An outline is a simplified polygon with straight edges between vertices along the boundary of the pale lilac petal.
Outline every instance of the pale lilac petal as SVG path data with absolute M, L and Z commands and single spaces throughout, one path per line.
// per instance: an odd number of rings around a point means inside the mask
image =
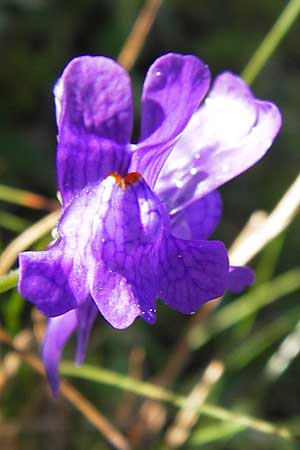
M 170 53 L 157 59 L 148 71 L 145 81 L 142 97 L 142 111 L 141 138 L 133 155 L 130 170 L 140 172 L 150 187 L 153 187 L 160 170 L 170 151 L 173 147 L 180 134 L 185 127 L 206 93 L 210 82 L 209 68 L 199 59 L 190 55 L 182 55 Z
M 180 188 L 164 191 L 160 196 L 161 201 L 165 204 L 170 215 L 171 233 L 178 238 L 196 240 L 208 239 L 215 230 L 220 220 L 222 213 L 222 200 L 218 191 L 214 191 L 201 198 L 190 203 L 190 201 L 193 197 L 193 191 L 197 186 L 197 181 L 193 182 L 193 177 L 190 178 L 190 183 Z M 188 204 L 188 206 L 181 208 L 183 204 Z
M 281 126 L 281 117 L 277 107 L 273 104 L 265 101 L 255 100 L 246 84 L 240 78 L 229 73 L 225 73 L 218 77 L 208 97 L 205 102 L 194 115 L 166 162 L 154 189 L 158 194 L 179 184 L 184 185 L 191 176 L 191 171 L 198 176 L 198 185 L 190 202 L 209 193 L 246 170 L 262 158 L 271 145 Z
M 93 279 L 92 296 L 100 312 L 110 325 L 118 329 L 124 329 L 131 325 L 140 313 L 139 301 L 132 289 L 131 285 L 125 277 L 118 273 L 115 273 L 98 268 L 94 273 Z
M 151 255 L 142 255 L 141 251 L 132 265 L 121 266 L 108 270 L 98 267 L 94 274 L 94 278 L 92 290 L 92 296 L 100 312 L 110 325 L 118 329 L 123 329 L 128 327 L 133 323 L 137 316 L 139 316 L 149 323 L 155 322 L 155 310 L 157 286 L 156 278 L 151 266 Z M 144 258 L 148 258 L 147 264 Z
M 242 292 L 246 288 L 253 284 L 255 280 L 255 275 L 254 271 L 250 268 L 246 266 L 242 266 L 238 267 L 231 266 L 229 272 L 228 284 L 227 288 L 230 292 L 238 294 Z
M 47 329 L 42 348 L 42 355 L 47 375 L 54 396 L 59 395 L 59 383 L 58 368 L 64 346 L 77 325 L 77 318 L 76 311 L 72 310 L 60 316 L 48 320 Z
M 141 177 L 137 174 L 130 174 L 122 180 L 112 175 L 103 182 L 98 195 L 99 203 L 103 206 L 93 229 L 93 255 L 97 264 L 92 276 L 91 294 L 100 312 L 109 323 L 116 328 L 127 328 L 138 315 L 151 324 L 155 319 L 155 303 L 158 290 L 157 279 L 158 248 L 165 219 L 159 201 Z
M 64 241 L 60 240 L 48 250 L 41 252 L 27 252 L 19 254 L 19 282 L 18 287 L 19 291 L 24 298 L 30 301 L 44 314 L 49 317 L 58 316 L 70 310 L 75 308 L 85 300 L 88 294 L 88 287 L 85 279 L 86 273 L 86 268 L 81 262 L 79 258 L 73 256 L 72 251 Z
M 231 143 L 239 140 L 248 135 L 255 123 L 257 118 L 257 112 L 255 103 L 255 99 L 249 87 L 240 77 L 228 72 L 224 72 L 216 78 L 208 95 L 198 112 L 199 116 L 200 131 L 203 132 L 203 139 L 213 144 L 224 145 L 224 143 Z M 214 121 L 214 127 L 211 126 Z
M 189 314 L 193 313 L 205 302 L 223 295 L 228 283 L 228 259 L 226 250 L 222 242 L 214 241 L 186 241 L 170 236 L 165 239 L 160 251 L 159 297 L 169 306 L 174 309 L 183 313 Z
M 76 311 L 77 319 L 77 334 L 76 357 L 76 364 L 80 365 L 83 363 L 85 356 L 87 344 L 90 332 L 98 313 L 98 310 L 94 302 L 90 297 L 83 304 L 78 307 Z
M 122 67 L 112 60 L 104 57 L 83 56 L 72 60 L 65 69 L 55 89 L 58 130 L 58 146 L 57 161 L 58 183 L 64 204 L 68 204 L 73 197 L 85 187 L 100 181 L 110 173 L 114 171 L 126 174 L 130 158 L 128 147 L 132 129 L 132 100 L 129 76 Z

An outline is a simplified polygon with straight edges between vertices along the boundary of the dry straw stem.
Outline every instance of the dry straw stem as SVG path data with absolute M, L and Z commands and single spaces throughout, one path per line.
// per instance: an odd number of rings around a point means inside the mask
M 300 173 L 275 208 L 266 219 L 261 222 L 254 230 L 245 236 L 243 240 L 238 237 L 229 252 L 230 261 L 232 265 L 242 265 L 246 264 L 273 239 L 281 233 L 291 222 L 299 210 L 300 202 Z
M 53 229 L 56 225 L 60 214 L 60 210 L 57 210 L 44 217 L 40 220 L 28 228 L 22 233 L 13 240 L 10 243 L 3 252 L 0 257 L 0 276 L 5 274 L 12 266 L 16 260 L 19 253 L 25 250 L 31 246 L 35 242 L 40 238 Z
M 17 375 L 21 360 L 19 354 L 14 351 L 10 351 L 3 356 L 2 361 L 0 367 L 0 396 L 4 391 L 6 386 L 9 380 Z M 27 329 L 23 329 L 14 337 L 13 342 L 15 347 L 22 351 L 29 350 L 30 345 L 32 340 L 32 335 L 31 331 Z
M 118 58 L 119 63 L 128 71 L 130 71 L 134 64 L 142 48 L 146 38 L 154 21 L 160 6 L 163 0 L 147 0 L 143 8 L 140 12 L 136 20 L 128 37 L 125 42 L 121 51 Z
M 177 414 L 173 423 L 166 432 L 166 439 L 167 448 L 175 449 L 181 446 L 185 443 L 189 436 L 191 429 L 197 421 L 201 405 L 203 405 L 215 383 L 220 379 L 224 371 L 224 366 L 222 362 L 214 359 L 207 367 L 201 379 L 194 387 L 186 398 L 186 402 L 185 403 Z
M 60 386 L 61 394 L 97 429 L 116 450 L 130 450 L 131 447 L 127 440 L 95 407 L 68 382 L 62 379 Z M 0 328 L 0 341 L 14 350 L 19 356 L 25 362 L 41 375 L 45 376 L 44 366 L 41 360 L 37 356 L 30 352 L 22 350 L 7 333 L 1 326 Z

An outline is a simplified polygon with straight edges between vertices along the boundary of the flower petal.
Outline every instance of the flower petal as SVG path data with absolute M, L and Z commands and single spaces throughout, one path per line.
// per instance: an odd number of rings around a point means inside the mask
M 163 216 L 162 206 L 145 182 L 138 174 L 130 174 L 122 179 L 115 175 L 110 176 L 102 183 L 98 198 L 102 208 L 93 229 L 92 246 L 94 260 L 96 261 L 95 269 L 91 277 L 91 294 L 100 312 L 111 325 L 117 328 L 127 328 L 139 314 L 143 319 L 151 323 L 155 320 L 155 303 L 158 290 L 157 281 L 158 248 L 162 234 L 163 222 L 168 219 Z M 108 206 L 103 209 L 105 202 Z
M 250 268 L 246 266 L 237 267 L 231 266 L 229 272 L 228 284 L 227 289 L 231 292 L 237 294 L 241 293 L 244 289 L 253 284 L 255 280 L 255 275 L 254 271 Z
M 44 362 L 47 375 L 54 396 L 59 395 L 59 383 L 58 368 L 62 352 L 65 345 L 70 336 L 77 326 L 77 317 L 75 309 L 68 312 L 62 315 L 48 320 L 47 329 L 42 348 L 42 357 Z
M 85 300 L 88 295 L 87 283 L 85 281 L 86 270 L 79 257 L 73 255 L 70 248 L 63 240 L 58 240 L 49 250 L 40 252 L 27 252 L 19 254 L 19 271 L 20 271 L 18 288 L 21 295 L 26 299 L 30 301 L 44 314 L 49 317 L 59 316 L 76 307 Z
M 151 267 L 151 255 L 145 255 L 140 252 L 133 264 L 124 266 L 119 265 L 113 269 L 108 270 L 98 267 L 94 274 L 94 283 L 92 289 L 92 296 L 100 312 L 110 325 L 118 329 L 123 329 L 128 327 L 133 323 L 137 316 L 140 316 L 149 323 L 155 322 L 155 311 L 157 284 L 155 274 Z M 147 262 L 144 261 L 147 257 Z
M 180 134 L 185 127 L 206 93 L 210 82 L 209 68 L 199 59 L 190 55 L 183 55 L 170 53 L 157 59 L 148 71 L 145 81 L 142 97 L 142 112 L 141 137 L 136 150 L 133 155 L 130 170 L 140 172 L 150 187 L 153 187 L 160 170 L 170 151 L 173 147 Z
M 83 187 L 100 181 L 111 172 L 127 173 L 130 157 L 127 148 L 130 139 L 132 128 L 132 100 L 129 76 L 124 69 L 112 60 L 104 57 L 83 56 L 72 60 L 67 66 L 55 88 L 58 130 L 58 142 L 57 165 L 59 189 L 62 195 L 64 205 L 68 203 Z
M 208 239 L 214 231 L 220 220 L 222 213 L 222 202 L 221 197 L 218 191 L 214 191 L 201 198 L 190 203 L 190 201 L 193 197 L 193 191 L 197 186 L 197 182 L 192 186 L 185 185 L 181 188 L 168 190 L 161 193 L 160 196 L 161 201 L 166 205 L 170 215 L 171 233 L 178 238 L 189 240 L 199 240 Z M 188 204 L 185 208 L 181 208 L 181 204 Z M 189 181 L 193 182 L 193 178 Z
M 203 196 L 212 191 L 249 168 L 261 158 L 271 145 L 278 132 L 281 125 L 281 116 L 276 106 L 271 103 L 255 99 L 247 86 L 240 78 L 229 73 L 224 73 L 218 77 L 208 97 L 205 102 L 194 115 L 166 162 L 154 190 L 160 195 L 161 191 L 174 187 L 179 184 L 184 185 L 191 177 L 191 171 L 198 176 L 198 185 L 194 192 L 192 201 Z
M 76 357 L 76 364 L 81 365 L 84 361 L 87 343 L 89 337 L 90 331 L 97 316 L 98 310 L 94 302 L 91 298 L 89 298 L 76 309 L 77 319 L 78 324 L 77 327 L 77 334 Z
M 228 283 L 228 259 L 226 250 L 222 242 L 214 241 L 186 241 L 170 236 L 165 239 L 160 251 L 160 266 L 159 297 L 169 306 L 174 309 L 183 313 L 189 314 L 193 313 L 205 302 L 223 295 Z

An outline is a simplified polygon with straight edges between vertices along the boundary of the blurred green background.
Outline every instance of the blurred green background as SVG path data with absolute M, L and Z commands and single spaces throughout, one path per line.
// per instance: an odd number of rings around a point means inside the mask
M 0 0 L 0 51 L 1 57 L 0 80 L 0 168 L 1 184 L 22 188 L 52 197 L 56 196 L 55 165 L 56 131 L 52 91 L 55 81 L 68 61 L 75 56 L 86 54 L 101 54 L 116 58 L 143 3 L 137 0 Z M 259 296 L 253 287 L 251 300 L 258 305 L 257 310 L 213 338 L 191 357 L 191 361 L 173 389 L 186 393 L 210 359 L 216 356 L 224 358 L 236 351 L 222 380 L 212 394 L 211 400 L 223 406 L 266 418 L 271 421 L 283 420 L 300 415 L 300 357 L 296 355 L 282 374 L 269 378 L 267 373 L 269 361 L 283 339 L 292 331 L 300 318 L 299 285 L 292 293 L 264 308 L 259 306 Z M 139 110 L 139 96 L 146 69 L 156 57 L 169 51 L 196 54 L 210 66 L 213 76 L 224 70 L 241 73 L 251 56 L 286 4 L 284 0 L 165 0 L 136 64 L 131 72 L 135 98 L 136 120 L 135 136 L 138 136 Z M 299 18 L 252 86 L 255 96 L 274 101 L 282 111 L 283 127 L 280 135 L 264 159 L 245 174 L 222 188 L 224 203 L 224 216 L 215 236 L 222 239 L 229 246 L 253 211 L 258 209 L 271 210 L 300 170 L 300 23 Z M 99 450 L 111 448 L 85 420 L 62 401 L 51 400 L 45 388 L 45 383 L 26 366 L 22 366 L 16 377 L 9 381 L 1 395 L 0 430 L 0 450 L 75 450 L 80 449 Z M 160 306 L 156 325 L 150 327 L 138 320 L 130 329 L 120 332 L 113 330 L 99 318 L 94 329 L 87 357 L 88 362 L 124 373 L 128 372 L 128 357 L 133 349 L 142 349 L 146 355 L 143 367 L 145 379 L 152 376 L 160 369 L 186 324 L 187 318 Z M 195 432 L 183 448 L 188 449 L 299 449 L 299 445 L 251 431 L 225 433 L 223 438 L 216 442 L 218 422 L 201 418 Z M 272 278 L 300 265 L 299 215 L 288 230 L 265 249 L 252 264 L 257 268 L 258 288 L 263 282 L 272 289 Z M 0 304 L 2 323 L 13 335 L 25 327 L 31 327 L 30 306 L 23 303 L 15 291 L 6 294 Z M 80 390 L 115 422 L 119 403 L 123 397 L 118 390 L 84 381 L 76 383 Z M 32 222 L 41 217 L 42 213 L 2 203 L 0 208 Z M 3 223 L 0 230 L 0 248 L 4 247 L 16 234 Z M 145 441 L 148 449 L 162 448 L 162 433 L 157 437 Z M 214 425 L 211 439 L 205 440 L 205 430 Z M 227 296 L 223 308 L 237 300 Z M 72 344 L 66 350 L 66 358 L 72 358 Z M 130 427 L 125 422 L 117 424 L 126 432 Z M 300 338 L 297 334 L 296 342 L 300 350 Z

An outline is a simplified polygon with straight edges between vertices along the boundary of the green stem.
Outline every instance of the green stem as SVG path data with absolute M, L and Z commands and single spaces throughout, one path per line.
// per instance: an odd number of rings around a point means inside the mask
M 24 231 L 30 224 L 27 220 L 5 211 L 0 211 L 0 227 L 17 233 Z
M 16 204 L 35 209 L 40 209 L 53 210 L 57 205 L 57 201 L 52 199 L 48 199 L 38 194 L 24 190 L 4 185 L 0 185 L 0 200 L 3 201 Z
M 7 291 L 17 286 L 18 280 L 18 269 L 10 271 L 7 275 L 5 275 L 0 277 L 0 293 L 6 292 Z
M 258 311 L 262 308 L 287 295 L 300 289 L 300 270 L 296 268 L 281 275 L 269 282 L 262 284 L 240 297 L 234 302 L 228 304 L 221 308 L 200 328 L 193 328 L 189 335 L 189 344 L 192 349 L 197 349 L 204 345 L 213 337 L 245 319 Z
M 252 84 L 270 57 L 289 30 L 295 21 L 300 11 L 300 0 L 290 0 L 271 29 L 255 52 L 247 65 L 241 75 L 248 84 Z
M 68 362 L 61 363 L 61 373 L 65 375 L 96 382 L 124 390 L 149 398 L 167 402 L 177 407 L 182 407 L 186 401 L 186 397 L 171 391 L 147 382 L 139 381 L 133 378 L 104 369 L 86 365 L 84 365 L 79 368 Z M 253 429 L 260 432 L 277 436 L 287 440 L 293 440 L 294 437 L 288 427 L 279 426 L 262 420 L 232 412 L 217 406 L 208 404 L 204 404 L 199 407 L 195 405 L 199 410 L 199 413 L 221 421 L 230 422 Z

